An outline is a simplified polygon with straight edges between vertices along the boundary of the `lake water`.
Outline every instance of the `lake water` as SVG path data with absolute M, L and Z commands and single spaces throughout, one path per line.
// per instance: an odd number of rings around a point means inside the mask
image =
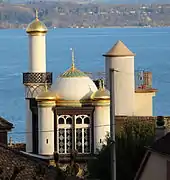
M 136 53 L 135 62 L 135 69 L 143 69 L 152 71 L 153 75 L 153 87 L 159 90 L 154 100 L 154 115 L 170 115 L 170 28 L 114 28 L 116 29 L 108 28 L 104 29 L 60 29 L 50 30 L 47 35 L 47 71 L 53 72 L 53 82 L 58 74 L 65 71 L 66 69 L 70 67 L 71 59 L 70 48 L 75 48 L 76 64 L 81 70 L 91 72 L 104 71 L 104 59 L 101 55 L 106 52 L 115 44 L 117 40 L 122 40 L 132 51 Z M 25 111 L 24 88 L 22 84 L 22 72 L 28 72 L 28 39 L 25 30 L 1 30 L 0 33 L 0 96 L 0 115 L 14 124 L 15 128 L 11 134 L 12 134 L 16 141 L 24 141 L 25 121 Z

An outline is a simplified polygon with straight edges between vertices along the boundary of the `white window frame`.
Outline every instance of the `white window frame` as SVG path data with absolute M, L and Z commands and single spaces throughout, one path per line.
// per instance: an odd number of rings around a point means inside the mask
M 78 152 L 78 154 L 90 154 L 91 152 L 91 148 L 92 136 L 91 129 L 92 125 L 91 116 L 86 114 L 82 114 L 80 115 L 57 115 L 57 149 L 60 155 L 61 154 L 69 154 L 71 153 L 67 153 L 67 149 L 66 134 L 66 129 L 72 129 L 72 149 L 73 147 L 76 151 L 76 129 L 81 128 L 82 130 L 82 152 Z M 89 137 L 90 135 L 89 142 L 89 152 L 85 153 L 84 152 L 84 129 L 87 129 L 85 128 L 89 128 Z M 64 139 L 65 137 L 64 144 L 64 153 L 60 153 L 59 150 L 59 129 L 64 129 Z M 72 120 L 72 124 L 66 124 L 66 120 L 67 118 L 71 118 Z M 82 123 L 81 124 L 77 124 L 76 121 L 77 118 L 81 118 L 82 119 Z M 89 124 L 84 124 L 84 120 L 85 118 L 89 118 Z M 64 119 L 64 124 L 59 124 L 59 119 L 62 118 Z M 73 134 L 74 132 L 74 136 Z M 73 142 L 74 140 L 74 143 Z M 74 148 L 73 146 L 74 145 Z

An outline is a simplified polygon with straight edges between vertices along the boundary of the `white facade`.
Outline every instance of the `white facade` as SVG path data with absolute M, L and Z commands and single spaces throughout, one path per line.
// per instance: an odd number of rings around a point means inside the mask
M 102 145 L 105 144 L 106 136 L 108 132 L 110 135 L 110 101 L 109 103 L 105 103 L 98 105 L 95 106 L 94 117 L 94 153 L 101 149 Z
M 136 91 L 135 96 L 135 111 L 134 115 L 137 116 L 153 116 L 153 97 L 155 96 L 155 92 L 149 92 L 137 93 Z
M 38 149 L 38 153 L 42 155 L 52 155 L 54 152 L 54 114 L 52 108 L 55 104 L 55 102 L 47 102 L 43 105 L 44 104 L 39 104 L 38 109 L 38 134 L 39 140 Z
M 115 83 L 113 85 L 114 89 L 113 89 L 115 100 L 115 115 L 121 115 L 130 116 L 134 115 L 134 108 L 135 94 L 135 90 L 134 71 L 134 56 L 125 56 L 123 57 L 106 57 L 105 61 L 106 67 L 105 65 L 106 69 L 105 70 L 107 75 L 106 78 L 107 85 L 106 86 L 109 90 L 110 86 L 109 78 L 109 73 L 110 69 L 114 69 L 115 71 L 112 73 L 113 77 L 112 76 L 113 82 L 111 83 Z
M 46 38 L 45 34 L 40 34 L 42 35 L 29 35 L 29 61 L 30 59 L 29 64 L 29 72 L 37 72 L 35 73 L 39 72 L 41 73 L 46 72 Z
M 72 77 L 68 78 L 58 77 L 55 83 L 56 84 L 53 84 L 51 89 L 59 95 L 62 99 L 67 100 L 72 100 L 77 101 L 86 99 L 90 98 L 90 96 L 93 92 L 97 91 L 97 88 L 93 81 L 87 76 L 88 77 L 84 76 L 86 77 Z

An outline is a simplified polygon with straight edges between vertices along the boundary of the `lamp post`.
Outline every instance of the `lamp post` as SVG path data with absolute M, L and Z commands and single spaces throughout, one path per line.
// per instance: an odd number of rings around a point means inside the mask
M 116 152 L 115 135 L 115 100 L 114 93 L 115 95 L 114 88 L 115 90 L 114 85 L 114 78 L 115 72 L 119 72 L 118 71 L 114 69 L 110 69 L 109 75 L 110 89 L 110 100 L 111 98 L 110 105 L 110 131 L 111 147 L 111 180 L 116 180 Z

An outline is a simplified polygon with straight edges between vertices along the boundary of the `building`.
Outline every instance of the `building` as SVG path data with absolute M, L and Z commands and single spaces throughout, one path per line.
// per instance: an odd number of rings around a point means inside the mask
M 113 69 L 112 76 L 113 89 L 115 101 L 115 115 L 120 116 L 124 115 L 125 116 L 153 116 L 153 96 L 154 98 L 156 91 L 157 93 L 157 89 L 152 88 L 152 73 L 150 72 L 138 72 L 138 74 L 135 74 L 134 65 L 134 58 L 135 54 L 128 49 L 122 41 L 118 41 L 107 53 L 103 55 L 105 58 L 106 85 L 106 88 L 110 89 L 110 81 L 109 83 L 110 75 L 110 69 Z M 135 88 L 135 84 L 137 85 Z
M 148 149 L 143 160 L 135 178 L 135 180 L 161 180 L 169 180 L 170 178 L 170 137 L 170 133 L 169 133 L 164 136 L 156 141 L 154 143 L 151 147 L 147 148 Z
M 71 67 L 56 79 L 54 84 L 52 86 L 52 73 L 46 72 L 46 60 L 45 37 L 47 30 L 46 26 L 37 18 L 28 26 L 27 31 L 29 35 L 30 63 L 29 72 L 23 74 L 23 79 L 26 89 L 27 119 L 26 148 L 27 152 L 31 152 L 43 155 L 52 155 L 54 151 L 58 152 L 65 155 L 69 154 L 71 150 L 76 149 L 83 156 L 88 156 L 95 152 L 99 148 L 103 141 L 107 132 L 109 131 L 110 115 L 110 98 L 109 91 L 104 87 L 104 83 L 100 81 L 100 88 L 98 89 L 93 81 L 86 74 L 75 67 L 74 60 L 74 51 L 72 51 L 72 63 Z M 106 121 L 102 121 L 104 117 Z M 103 125 L 107 124 L 107 126 Z
M 110 131 L 110 92 L 105 88 L 104 81 L 100 80 L 97 87 L 93 80 L 85 73 L 76 68 L 74 60 L 74 50 L 72 50 L 72 63 L 70 68 L 57 77 L 54 83 L 52 81 L 52 72 L 46 72 L 46 37 L 47 29 L 43 22 L 38 19 L 38 15 L 36 13 L 36 19 L 30 24 L 28 26 L 26 30 L 29 37 L 29 72 L 23 74 L 23 82 L 25 86 L 26 110 L 27 114 L 26 125 L 26 151 L 32 153 L 48 156 L 52 155 L 55 150 L 64 158 L 69 157 L 69 155 L 72 150 L 76 150 L 80 159 L 85 159 L 89 158 L 97 152 L 97 149 L 100 149 L 105 139 L 106 134 Z M 113 92 L 115 99 L 115 106 L 113 108 L 116 116 L 152 116 L 152 98 L 155 94 L 156 90 L 151 87 L 151 74 L 145 72 L 143 76 L 142 86 L 135 89 L 134 55 L 120 40 L 118 41 L 114 47 L 105 55 L 106 87 L 110 89 L 110 83 L 109 79 L 112 79 L 111 84 L 113 87 Z M 114 70 L 110 77 L 110 69 Z
M 6 144 L 7 146 L 8 138 L 8 132 L 12 130 L 13 126 L 13 124 L 4 119 L 5 118 L 0 117 L 0 143 L 2 144 Z

